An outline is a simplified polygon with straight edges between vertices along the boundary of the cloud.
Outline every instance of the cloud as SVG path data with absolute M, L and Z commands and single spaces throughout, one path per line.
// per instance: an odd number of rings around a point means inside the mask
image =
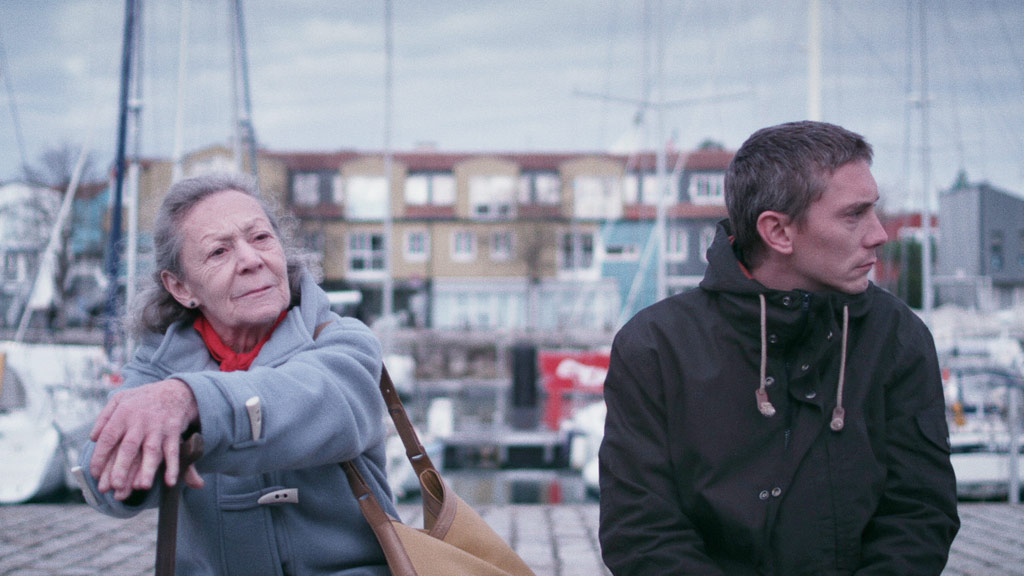
M 744 97 L 694 103 L 665 110 L 663 134 L 677 133 L 677 145 L 686 149 L 709 137 L 735 148 L 756 128 L 807 116 L 807 0 L 699 2 L 666 1 L 661 14 L 651 14 L 645 46 L 639 2 L 581 0 L 525 5 L 509 0 L 457 0 L 443 3 L 393 2 L 394 147 L 407 148 L 430 140 L 449 150 L 588 150 L 604 148 L 632 131 L 639 106 L 580 96 L 580 92 L 635 99 L 645 94 L 656 98 L 658 24 L 664 37 L 664 100 L 751 89 Z M 245 3 L 253 118 L 260 143 L 277 149 L 375 149 L 384 144 L 384 2 L 293 1 Z M 940 0 L 927 3 L 932 184 L 946 186 L 962 164 L 969 174 L 1024 193 L 1024 13 L 1015 0 L 981 0 L 969 3 Z M 113 158 L 123 3 L 82 0 L 50 0 L 42 2 L 0 2 L 0 21 L 31 158 L 58 141 L 82 142 L 89 125 L 98 124 L 97 149 Z M 869 0 L 855 3 L 822 2 L 824 118 L 863 132 L 876 147 L 875 175 L 896 190 L 914 186 L 905 158 L 920 147 L 920 112 L 907 106 L 907 91 L 916 91 L 916 63 L 907 78 L 907 59 L 919 45 L 919 31 L 903 3 Z M 192 1 L 185 149 L 229 141 L 231 133 L 229 18 L 226 3 Z M 145 70 L 142 132 L 144 156 L 168 156 L 173 140 L 177 87 L 179 4 L 144 3 Z M 655 146 L 657 113 L 646 111 L 646 146 Z M 1 154 L 0 180 L 13 176 L 17 159 Z M 12 150 L 13 132 L 0 122 L 0 150 Z

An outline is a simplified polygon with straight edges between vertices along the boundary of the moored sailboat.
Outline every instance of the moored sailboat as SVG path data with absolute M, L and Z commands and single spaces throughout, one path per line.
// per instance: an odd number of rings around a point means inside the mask
M 34 344 L 6 341 L 0 343 L 0 464 L 0 504 L 18 503 L 45 497 L 61 491 L 70 484 L 68 461 L 75 457 L 74 448 L 82 444 L 105 396 L 105 390 L 101 383 L 106 360 L 101 347 L 52 344 Z

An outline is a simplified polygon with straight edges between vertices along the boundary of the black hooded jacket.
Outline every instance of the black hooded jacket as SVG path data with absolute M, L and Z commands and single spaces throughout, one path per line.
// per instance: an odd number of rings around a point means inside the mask
M 732 251 L 727 222 L 722 222 L 708 254 L 709 264 L 700 288 L 665 299 L 640 312 L 615 336 L 605 390 L 608 413 L 600 457 L 601 516 L 600 537 L 604 559 L 615 575 L 708 574 L 838 575 L 842 574 L 939 575 L 959 526 L 941 379 L 932 337 L 923 322 L 894 296 L 872 284 L 863 294 L 772 291 L 747 275 Z M 766 391 L 776 414 L 763 416 L 755 396 L 762 379 L 762 294 L 765 305 Z M 846 417 L 839 432 L 830 427 L 838 401 L 844 338 L 846 343 L 842 405 Z M 849 317 L 844 337 L 844 307 Z

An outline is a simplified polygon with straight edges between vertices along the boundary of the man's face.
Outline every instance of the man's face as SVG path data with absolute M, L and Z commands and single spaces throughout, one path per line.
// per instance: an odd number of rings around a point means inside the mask
M 868 276 L 877 261 L 875 250 L 889 239 L 876 214 L 875 206 L 879 198 L 878 188 L 866 161 L 854 161 L 841 166 L 832 176 L 821 198 L 811 204 L 802 221 L 793 224 L 793 247 L 790 272 L 797 288 L 812 292 L 831 290 L 849 294 L 861 293 L 868 288 Z

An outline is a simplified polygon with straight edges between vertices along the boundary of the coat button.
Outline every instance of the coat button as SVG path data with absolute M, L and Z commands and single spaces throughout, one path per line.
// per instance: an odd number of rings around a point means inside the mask
M 792 298 L 788 295 L 783 297 L 782 302 L 784 306 L 789 307 L 792 303 Z
M 773 377 L 771 376 L 766 376 L 765 381 L 765 387 L 769 387 L 773 385 L 775 381 Z
M 781 488 L 779 487 L 774 487 L 771 492 L 771 496 L 776 497 L 776 498 L 780 496 L 782 492 Z
M 810 365 L 806 363 L 801 366 L 801 370 L 804 371 L 808 371 L 810 367 Z
M 778 336 L 775 334 L 769 334 L 768 339 L 769 343 L 774 344 L 778 343 Z
M 768 490 L 762 490 L 759 495 L 759 499 L 763 501 L 768 499 L 769 498 L 769 494 Z
M 830 330 L 827 335 L 826 338 L 827 341 L 831 341 L 833 338 L 834 334 L 832 330 Z
M 806 391 L 804 395 L 806 399 L 810 400 L 815 398 L 816 396 L 816 391 L 812 389 L 813 390 L 810 390 Z

